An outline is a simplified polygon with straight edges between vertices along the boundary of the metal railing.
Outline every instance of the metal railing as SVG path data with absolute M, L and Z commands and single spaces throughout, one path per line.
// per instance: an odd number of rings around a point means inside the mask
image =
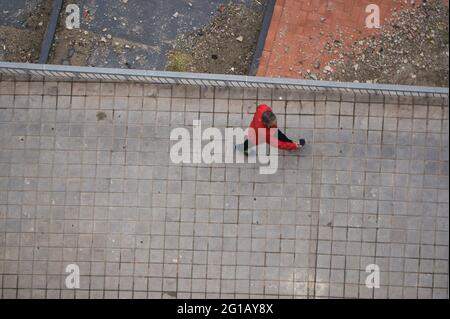
M 416 96 L 449 97 L 449 88 L 413 86 L 338 82 L 320 81 L 280 78 L 227 75 L 170 72 L 160 71 L 103 68 L 39 64 L 32 64 L 0 62 L 0 74 L 11 76 L 23 76 L 53 78 L 69 80 L 102 81 L 110 82 L 127 81 L 160 84 L 169 84 L 190 85 L 206 87 L 264 88 L 275 89 L 318 91 L 322 90 L 364 94 L 378 94 L 404 96 Z

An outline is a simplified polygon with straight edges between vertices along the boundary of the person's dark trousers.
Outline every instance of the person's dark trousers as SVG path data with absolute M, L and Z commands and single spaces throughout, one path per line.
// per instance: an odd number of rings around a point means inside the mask
M 283 132 L 278 129 L 278 137 L 277 135 L 278 140 L 284 142 L 288 142 L 292 143 L 293 141 L 288 138 Z M 247 153 L 248 151 L 249 145 L 249 141 L 247 140 L 245 140 L 244 145 L 244 152 Z
M 249 145 L 249 141 L 247 140 L 245 140 L 244 145 L 244 152 L 247 153 L 248 151 Z
M 286 136 L 282 131 L 278 130 L 278 139 L 279 141 L 293 143 L 293 141 Z

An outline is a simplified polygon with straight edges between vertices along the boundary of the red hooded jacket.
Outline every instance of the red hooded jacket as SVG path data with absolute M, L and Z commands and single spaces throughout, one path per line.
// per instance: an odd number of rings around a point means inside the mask
M 277 138 L 277 126 L 271 127 L 276 129 L 272 131 L 272 137 L 270 136 L 271 132 L 270 128 L 267 128 L 263 122 L 262 117 L 263 113 L 273 110 L 270 107 L 264 104 L 260 104 L 257 108 L 256 112 L 250 125 L 250 130 L 249 128 L 248 135 L 249 141 L 255 145 L 265 142 L 270 141 L 270 144 L 280 149 L 289 150 L 296 150 L 298 147 L 296 143 L 290 142 L 279 141 Z M 264 141 L 264 137 L 258 138 L 259 129 L 264 129 L 266 134 L 266 138 Z

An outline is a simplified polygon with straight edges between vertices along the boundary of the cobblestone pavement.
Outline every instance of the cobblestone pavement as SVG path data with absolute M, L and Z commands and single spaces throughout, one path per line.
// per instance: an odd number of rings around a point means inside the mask
M 449 188 L 449 154 L 448 99 L 352 95 L 347 94 L 227 89 L 111 83 L 23 82 L 4 79 L 0 83 L 0 298 L 229 298 L 254 297 L 287 298 L 448 298 Z M 192 127 L 192 119 L 202 119 L 202 127 L 246 127 L 257 103 L 270 103 L 279 117 L 279 123 L 290 136 L 306 138 L 309 144 L 301 153 L 282 153 L 279 171 L 273 175 L 260 175 L 255 164 L 172 164 L 169 158 L 170 132 L 173 127 Z M 74 263 L 80 267 L 80 289 L 66 289 L 66 266 Z M 379 265 L 380 288 L 366 288 L 366 267 L 371 264 Z

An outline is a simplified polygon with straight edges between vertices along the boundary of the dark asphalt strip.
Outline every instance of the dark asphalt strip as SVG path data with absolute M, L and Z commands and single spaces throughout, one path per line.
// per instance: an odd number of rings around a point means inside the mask
M 249 76 L 255 76 L 257 72 L 259 65 L 260 60 L 264 49 L 265 43 L 266 38 L 269 30 L 276 2 L 276 0 L 268 0 L 266 5 L 265 12 L 259 37 L 257 43 L 251 66 L 250 65 Z

